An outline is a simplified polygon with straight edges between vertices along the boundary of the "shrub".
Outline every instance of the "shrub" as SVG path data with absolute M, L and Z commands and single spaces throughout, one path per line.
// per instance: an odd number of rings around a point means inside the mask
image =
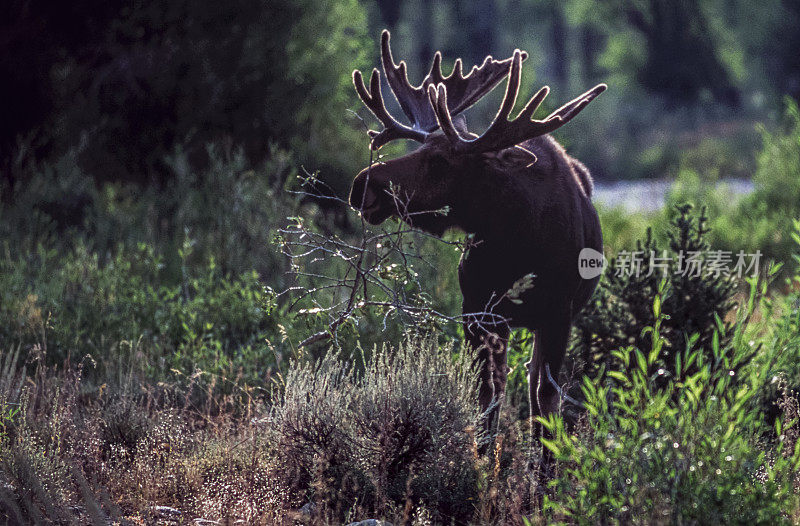
M 758 248 L 781 262 L 788 262 L 795 247 L 789 233 L 792 227 L 792 220 L 800 215 L 800 113 L 797 103 L 787 98 L 783 126 L 774 132 L 762 131 L 763 147 L 757 158 L 757 169 L 752 178 L 757 189 L 742 204 L 737 214 L 728 218 L 732 221 L 737 217 L 739 226 L 750 227 L 745 231 L 755 234 L 747 237 Z
M 800 389 L 800 220 L 794 220 L 794 231 L 791 236 L 795 242 L 795 269 L 791 278 L 786 278 L 786 285 L 791 291 L 788 295 L 764 301 L 762 307 L 762 318 L 771 322 L 757 335 L 761 349 L 757 356 L 756 362 L 762 387 L 760 395 L 763 409 L 767 414 L 768 421 L 773 423 L 782 411 L 781 404 L 786 405 L 786 398 L 798 399 Z
M 67 368 L 58 380 L 50 376 L 40 360 L 33 380 L 34 388 L 26 383 L 20 398 L 19 413 L 7 427 L 8 433 L 1 437 L 0 450 L 0 475 L 8 481 L 5 490 L 11 489 L 16 490 L 16 499 L 11 499 L 9 495 L 4 495 L 0 507 L 0 511 L 10 511 L 9 516 L 27 516 L 31 522 L 66 521 L 70 515 L 66 506 L 75 499 L 79 493 L 73 479 L 69 458 L 79 429 L 75 426 L 76 404 L 81 376 L 81 368 Z M 40 418 L 42 414 L 47 414 L 49 418 Z
M 707 219 L 704 208 L 696 218 L 691 213 L 691 205 L 679 206 L 668 231 L 669 249 L 661 251 L 649 228 L 644 241 L 638 241 L 635 251 L 628 254 L 629 262 L 637 256 L 643 259 L 640 273 L 619 258 L 612 259 L 593 298 L 575 323 L 576 345 L 570 352 L 567 370 L 577 371 L 577 379 L 585 374 L 594 375 L 602 363 L 607 365 L 613 350 L 631 345 L 643 348 L 650 338 L 641 329 L 655 324 L 652 307 L 654 298 L 664 276 L 670 282 L 669 293 L 661 298 L 663 311 L 669 316 L 662 324 L 661 333 L 666 343 L 661 355 L 664 369 L 674 375 L 675 357 L 691 344 L 709 354 L 714 338 L 720 338 L 724 347 L 731 327 L 723 321 L 727 313 L 733 308 L 734 284 L 732 277 L 709 269 L 699 273 L 691 271 L 684 258 L 695 252 L 703 254 L 709 249 Z M 656 258 L 667 257 L 664 269 L 655 269 L 649 274 L 648 267 L 651 253 Z
M 273 468 L 276 451 L 267 445 L 255 423 L 232 419 L 230 412 L 222 418 L 204 415 L 200 419 L 195 406 L 179 407 L 180 399 L 143 394 L 140 385 L 132 377 L 127 385 L 94 387 L 82 378 L 79 367 L 58 370 L 44 366 L 40 359 L 33 377 L 26 384 L 20 404 L 22 409 L 6 426 L 10 432 L 0 435 L 0 519 L 13 524 L 35 523 L 104 524 L 115 521 L 125 523 L 156 523 L 160 519 L 157 505 L 174 507 L 181 518 L 208 517 L 214 520 L 240 519 L 249 523 L 270 524 L 286 514 L 288 498 L 274 483 Z
M 41 247 L 64 253 L 70 252 L 76 244 L 84 245 L 89 252 L 96 253 L 101 264 L 106 264 L 121 245 L 133 250 L 140 242 L 148 245 L 159 259 L 156 275 L 171 286 L 182 279 L 182 265 L 203 265 L 213 257 L 224 273 L 237 274 L 256 270 L 266 282 L 276 288 L 282 283 L 283 262 L 270 243 L 273 230 L 288 216 L 298 211 L 297 199 L 283 190 L 283 185 L 295 175 L 288 152 L 272 148 L 270 159 L 255 167 L 250 166 L 240 151 L 227 152 L 221 145 L 207 145 L 209 164 L 203 169 L 192 168 L 186 152 L 178 150 L 161 160 L 169 174 L 170 183 L 161 188 L 145 188 L 117 183 L 94 184 L 79 166 L 73 153 L 39 167 L 27 183 L 16 187 L 8 203 L 0 201 L 0 231 L 2 255 L 35 268 L 43 264 L 37 259 Z M 182 259 L 179 254 L 185 242 L 191 242 L 191 253 Z
M 664 381 L 660 355 L 667 342 L 659 331 L 666 319 L 660 307 L 666 288 L 658 289 L 653 310 L 655 324 L 645 330 L 652 343 L 647 348 L 626 347 L 614 352 L 609 368 L 593 379 L 584 378 L 582 389 L 585 399 L 586 415 L 576 437 L 565 431 L 563 420 L 556 415 L 542 421 L 554 437 L 544 443 L 558 459 L 559 476 L 551 482 L 552 492 L 544 501 L 549 520 L 589 524 L 610 522 L 775 524 L 789 522 L 784 512 L 798 503 L 793 489 L 796 470 L 800 465 L 800 447 L 787 448 L 780 442 L 771 453 L 765 451 L 759 439 L 763 427 L 757 407 L 757 389 L 735 371 L 737 364 L 746 363 L 751 352 L 743 337 L 746 315 L 741 315 L 731 342 L 723 346 L 716 337 L 708 355 L 693 348 L 682 362 L 675 358 L 675 376 Z M 714 367 L 713 359 L 723 362 L 725 367 Z
M 474 511 L 467 503 L 477 495 L 477 482 L 472 460 L 478 417 L 474 378 L 468 355 L 458 353 L 454 360 L 452 345 L 439 346 L 433 338 L 419 339 L 407 339 L 394 353 L 385 347 L 365 360 L 363 374 L 355 374 L 350 366 L 337 360 L 330 354 L 317 363 L 298 364 L 287 374 L 283 396 L 273 415 L 275 439 L 283 453 L 283 484 L 302 494 L 322 508 L 320 512 L 340 520 L 353 505 L 360 511 L 386 516 L 399 515 L 406 504 L 418 505 L 422 501 L 442 520 L 466 521 Z
M 260 281 L 255 271 L 235 277 L 226 276 L 212 259 L 203 266 L 184 267 L 184 279 L 175 286 L 163 285 L 159 276 L 161 261 L 148 246 L 141 245 L 135 250 L 117 249 L 105 265 L 97 255 L 79 243 L 72 251 L 62 255 L 42 248 L 35 254 L 24 258 L 0 260 L 0 316 L 10 321 L 0 327 L 0 340 L 28 346 L 37 345 L 46 351 L 49 362 L 61 362 L 71 355 L 92 354 L 103 365 L 110 365 L 111 370 L 131 357 L 128 352 L 133 344 L 119 345 L 124 341 L 136 343 L 141 371 L 152 377 L 163 378 L 171 367 L 189 375 L 199 369 L 213 374 L 238 375 L 251 382 L 262 376 L 275 363 L 275 355 L 264 339 L 276 339 L 277 328 L 271 315 L 274 295 Z

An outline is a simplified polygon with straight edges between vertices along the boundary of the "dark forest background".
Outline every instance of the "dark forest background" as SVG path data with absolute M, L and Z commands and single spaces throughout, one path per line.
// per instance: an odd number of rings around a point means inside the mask
M 254 165 L 289 150 L 293 161 L 320 173 L 340 191 L 364 159 L 364 136 L 349 109 L 368 116 L 355 97 L 349 77 L 352 69 L 378 66 L 377 37 L 384 26 L 394 32 L 396 53 L 410 63 L 412 80 L 420 80 L 435 50 L 443 50 L 446 63 L 462 56 L 468 64 L 480 62 L 486 54 L 508 56 L 516 46 L 532 54 L 523 73 L 528 90 L 546 83 L 554 89 L 549 102 L 554 106 L 602 80 L 611 87 L 588 115 L 558 133 L 602 180 L 672 176 L 687 150 L 705 146 L 708 154 L 727 158 L 732 175 L 743 175 L 753 163 L 754 122 L 772 122 L 782 112 L 783 96 L 800 98 L 800 1 L 774 0 L 756 4 L 742 0 L 554 1 L 549 0 L 439 1 L 351 1 L 237 0 L 229 2 L 149 1 L 85 1 L 58 3 L 30 0 L 8 0 L 0 10 L 0 96 L 0 159 L 4 201 L 31 175 L 31 165 L 52 162 L 71 152 L 85 175 L 98 183 L 109 181 L 162 186 L 171 178 L 166 160 L 180 151 L 197 167 L 208 164 L 207 145 L 213 144 L 225 151 L 241 150 Z M 496 109 L 494 98 L 472 112 L 473 127 L 486 124 Z

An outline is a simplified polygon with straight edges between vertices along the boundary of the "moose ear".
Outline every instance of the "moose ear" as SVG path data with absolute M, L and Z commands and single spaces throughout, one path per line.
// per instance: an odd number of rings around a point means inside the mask
M 531 151 L 520 146 L 516 146 L 498 151 L 487 152 L 483 154 L 484 158 L 498 162 L 507 167 L 527 167 L 538 161 L 537 156 Z

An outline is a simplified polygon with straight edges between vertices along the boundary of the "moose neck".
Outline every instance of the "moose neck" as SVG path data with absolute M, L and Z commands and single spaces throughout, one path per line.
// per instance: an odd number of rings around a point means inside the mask
M 562 148 L 549 137 L 542 137 L 530 141 L 525 145 L 538 156 L 536 163 L 526 166 L 519 165 L 514 167 L 489 165 L 466 176 L 455 197 L 457 201 L 454 205 L 454 219 L 463 230 L 496 249 L 514 253 L 527 252 L 538 247 L 561 250 L 574 243 L 580 244 L 583 240 L 574 240 L 568 234 L 582 225 L 591 205 Z
M 491 244 L 511 244 L 533 234 L 538 218 L 532 215 L 536 209 L 532 181 L 528 180 L 525 173 L 500 173 L 480 174 L 462 187 L 454 207 L 454 218 L 461 229 L 470 234 L 474 234 L 476 238 Z

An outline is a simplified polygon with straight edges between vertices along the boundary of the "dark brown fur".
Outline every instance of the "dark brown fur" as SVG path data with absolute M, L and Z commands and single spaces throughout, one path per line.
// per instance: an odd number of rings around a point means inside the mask
M 464 314 L 484 311 L 526 274 L 536 274 L 532 288 L 523 293 L 519 305 L 505 298 L 492 310 L 508 322 L 464 322 L 469 344 L 478 349 L 481 368 L 480 404 L 485 408 L 502 399 L 506 382 L 506 347 L 511 327 L 525 327 L 535 332 L 535 344 L 529 367 L 530 403 L 532 416 L 548 414 L 558 409 L 559 393 L 545 375 L 546 364 L 556 379 L 566 351 L 572 321 L 593 292 L 599 278 L 584 281 L 578 273 L 578 254 L 586 246 L 602 252 L 602 236 L 598 216 L 591 202 L 592 182 L 586 166 L 568 155 L 554 139 L 546 135 L 531 139 L 520 145 L 537 156 L 534 163 L 530 154 L 516 147 L 488 153 L 456 153 L 441 131 L 429 135 L 419 149 L 402 157 L 366 168 L 354 179 L 350 200 L 369 223 L 377 224 L 392 216 L 397 216 L 413 226 L 438 235 L 453 227 L 473 235 L 476 243 L 462 259 L 458 268 Z M 444 207 L 449 207 L 449 214 L 436 213 Z M 496 420 L 496 411 L 490 420 Z

